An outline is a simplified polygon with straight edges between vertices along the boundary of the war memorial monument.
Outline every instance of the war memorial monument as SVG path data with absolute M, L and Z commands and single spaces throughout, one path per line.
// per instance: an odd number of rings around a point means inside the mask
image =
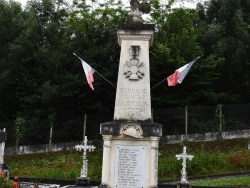
M 118 42 L 121 47 L 117 87 L 113 121 L 101 123 L 100 128 L 100 132 L 103 138 L 103 151 L 102 174 L 102 178 L 100 187 L 107 188 L 150 188 L 157 187 L 158 179 L 158 150 L 159 140 L 162 135 L 162 125 L 152 122 L 150 85 L 150 73 L 149 50 L 153 43 L 154 35 L 154 24 L 143 24 L 143 20 L 141 14 L 150 12 L 150 5 L 145 2 L 140 3 L 138 0 L 131 0 L 131 16 L 129 24 L 119 25 L 117 27 Z

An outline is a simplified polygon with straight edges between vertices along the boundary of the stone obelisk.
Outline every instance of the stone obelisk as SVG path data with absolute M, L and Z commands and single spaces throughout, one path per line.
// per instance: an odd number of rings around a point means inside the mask
M 104 142 L 103 148 L 102 181 L 100 187 L 115 188 L 148 188 L 157 187 L 158 177 L 158 146 L 159 140 L 162 134 L 162 129 L 161 125 L 153 122 L 151 115 L 150 75 L 149 48 L 153 45 L 154 29 L 154 25 L 150 24 L 143 24 L 140 11 L 147 11 L 150 6 L 146 3 L 139 3 L 138 0 L 131 1 L 131 23 L 126 25 L 119 25 L 117 28 L 118 42 L 121 47 L 118 78 L 114 115 L 114 120 L 110 122 L 102 123 L 100 129 Z

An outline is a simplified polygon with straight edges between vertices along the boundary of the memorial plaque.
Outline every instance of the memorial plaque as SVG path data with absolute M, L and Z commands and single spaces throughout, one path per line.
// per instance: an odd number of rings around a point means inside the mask
M 117 188 L 145 188 L 146 178 L 146 147 L 144 146 L 134 146 L 116 145 L 115 152 L 115 162 L 114 183 L 114 187 Z

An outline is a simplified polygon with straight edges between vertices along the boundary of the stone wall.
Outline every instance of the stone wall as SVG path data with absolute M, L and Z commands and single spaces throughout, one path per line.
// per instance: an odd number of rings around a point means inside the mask
M 165 136 L 161 138 L 161 144 L 165 144 L 178 143 L 185 141 L 193 142 L 206 141 L 212 141 L 216 140 L 220 138 L 225 139 L 244 138 L 250 138 L 250 129 L 246 129 L 248 130 L 239 130 L 224 132 L 221 133 L 221 135 L 218 133 L 210 132 L 202 134 L 188 134 L 186 139 L 186 135 L 182 134 L 183 135 L 173 135 Z
M 18 148 L 14 147 L 6 147 L 5 150 L 5 155 L 24 154 L 39 153 L 52 151 L 56 151 L 71 150 L 75 148 L 75 146 L 82 143 L 80 140 L 79 142 L 59 143 L 48 145 L 50 144 L 39 145 L 19 146 Z M 185 141 L 195 142 L 204 141 L 212 141 L 217 139 L 221 137 L 218 133 L 208 132 L 209 133 L 201 134 L 188 134 L 187 136 L 187 140 L 185 135 L 170 135 L 161 137 L 161 144 L 166 144 L 179 143 Z M 221 135 L 222 139 L 246 138 L 250 138 L 250 129 L 246 129 L 248 130 L 240 130 L 224 132 L 223 131 Z M 250 144 L 249 147 L 250 149 Z
M 14 147 L 6 147 L 5 150 L 5 155 L 11 155 L 18 154 L 16 155 L 23 154 L 40 153 L 52 151 L 63 151 L 75 149 L 75 146 L 82 143 L 81 141 L 77 142 L 61 143 L 50 144 L 36 145 L 21 146 L 17 147 L 13 146 Z

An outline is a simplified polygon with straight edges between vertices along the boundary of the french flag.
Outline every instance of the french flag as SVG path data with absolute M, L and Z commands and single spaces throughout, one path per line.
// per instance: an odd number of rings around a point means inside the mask
M 92 83 L 94 82 L 94 78 L 93 75 L 95 71 L 94 69 L 83 60 L 81 58 L 81 62 L 87 79 L 87 81 L 91 89 L 94 90 L 93 84 Z
M 174 86 L 179 83 L 180 85 L 190 70 L 193 65 L 196 61 L 196 60 L 200 58 L 199 56 L 198 58 L 197 58 L 191 62 L 183 66 L 176 70 L 173 74 L 168 77 L 167 78 L 168 86 Z
M 87 81 L 91 89 L 94 90 L 93 84 L 94 80 L 93 75 L 95 71 L 95 69 L 94 69 L 83 60 L 78 56 L 74 53 L 72 54 L 74 55 L 80 59 L 83 67 L 83 71 L 84 70 Z

